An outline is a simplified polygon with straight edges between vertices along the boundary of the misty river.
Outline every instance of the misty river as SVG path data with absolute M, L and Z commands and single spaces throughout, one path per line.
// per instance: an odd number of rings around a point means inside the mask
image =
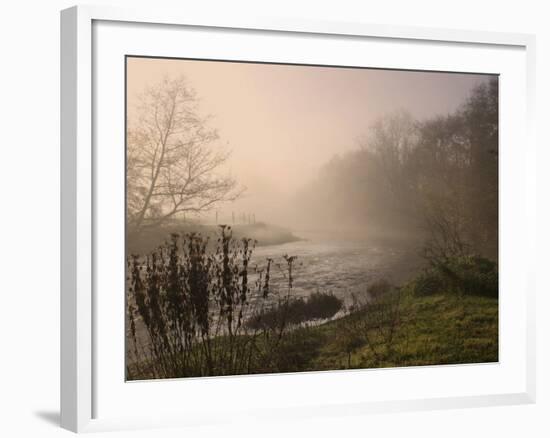
M 283 255 L 298 257 L 293 264 L 293 297 L 305 297 L 316 292 L 332 293 L 342 299 L 346 305 L 352 304 L 352 293 L 360 296 L 366 293 L 367 285 L 380 278 L 385 278 L 396 284 L 400 284 L 414 269 L 416 265 L 410 249 L 402 245 L 394 245 L 361 239 L 351 239 L 327 237 L 326 233 L 296 231 L 295 233 L 301 240 L 280 244 L 257 246 L 254 250 L 249 266 L 249 284 L 253 285 L 258 277 L 254 267 L 265 268 L 268 258 L 273 259 L 270 282 L 271 302 L 277 290 L 282 297 L 288 292 L 287 267 Z M 148 345 L 148 339 L 141 318 L 137 315 L 136 323 L 137 336 L 143 346 Z M 254 298 L 259 299 L 260 293 L 253 293 Z M 132 348 L 133 343 L 127 343 L 127 348 Z
M 272 288 L 287 291 L 288 285 L 287 280 L 283 274 L 287 272 L 287 265 L 283 258 L 285 254 L 298 257 L 293 264 L 293 296 L 306 296 L 315 292 L 329 292 L 348 300 L 352 293 L 361 294 L 365 292 L 368 284 L 383 277 L 398 283 L 406 276 L 412 265 L 410 251 L 396 245 L 381 244 L 366 240 L 354 239 L 328 238 L 320 233 L 296 232 L 303 240 L 281 244 L 256 247 L 249 266 L 265 267 L 267 258 L 273 258 L 270 283 Z

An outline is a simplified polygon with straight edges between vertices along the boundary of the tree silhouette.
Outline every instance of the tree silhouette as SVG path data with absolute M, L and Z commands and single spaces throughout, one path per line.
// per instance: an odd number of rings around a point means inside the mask
M 187 83 L 184 77 L 166 78 L 144 92 L 133 120 L 128 120 L 127 143 L 127 215 L 129 227 L 136 232 L 145 227 L 158 225 L 179 214 L 199 214 L 213 208 L 219 203 L 236 199 L 240 195 L 241 191 L 232 177 L 222 172 L 223 168 L 229 157 L 229 152 L 220 146 L 218 132 L 208 126 L 208 118 L 199 115 L 198 100 L 195 92 Z

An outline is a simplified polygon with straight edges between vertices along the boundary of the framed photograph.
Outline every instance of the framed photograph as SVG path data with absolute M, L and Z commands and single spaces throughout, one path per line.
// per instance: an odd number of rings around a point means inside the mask
M 217 423 L 257 418 L 288 418 L 535 402 L 533 274 L 535 155 L 532 133 L 534 82 L 534 37 L 527 35 L 380 26 L 368 24 L 222 17 L 76 6 L 61 13 L 62 155 L 61 424 L 73 432 Z

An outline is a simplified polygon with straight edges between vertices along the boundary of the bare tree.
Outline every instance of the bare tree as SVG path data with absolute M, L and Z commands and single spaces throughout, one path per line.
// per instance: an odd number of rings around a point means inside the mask
M 426 232 L 427 237 L 422 252 L 422 256 L 434 267 L 442 268 L 448 264 L 451 259 L 468 255 L 471 250 L 471 245 L 466 239 L 466 230 L 469 226 L 466 214 L 464 215 L 466 202 L 462 199 L 461 195 L 455 191 L 444 195 L 426 195 L 426 201 L 423 203 Z
M 144 227 L 158 225 L 181 213 L 199 214 L 212 208 L 220 202 L 235 200 L 241 192 L 232 176 L 222 174 L 223 166 L 229 158 L 229 152 L 219 145 L 219 137 L 217 131 L 208 127 L 208 118 L 200 116 L 198 109 L 198 99 L 194 90 L 188 86 L 184 77 L 166 78 L 158 84 L 146 90 L 142 96 L 134 118 L 128 120 L 127 143 L 127 207 L 128 223 L 131 228 L 138 231 Z
M 371 173 L 363 189 L 373 194 L 370 198 L 375 200 L 370 208 L 380 210 L 369 215 L 378 215 L 381 223 L 386 227 L 391 224 L 394 228 L 405 229 L 415 227 L 416 206 L 414 202 L 414 185 L 410 182 L 414 182 L 416 169 L 412 165 L 412 159 L 419 140 L 418 124 L 408 112 L 400 110 L 377 119 L 371 127 L 367 136 L 359 140 L 359 145 L 364 155 L 367 169 L 362 172 Z

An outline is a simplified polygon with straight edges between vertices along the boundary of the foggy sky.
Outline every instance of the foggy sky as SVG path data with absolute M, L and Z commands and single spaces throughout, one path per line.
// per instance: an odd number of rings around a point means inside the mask
M 320 167 L 335 155 L 356 148 L 358 138 L 366 134 L 370 125 L 379 117 L 397 110 L 407 110 L 415 119 L 422 119 L 439 114 L 444 115 L 453 111 L 463 102 L 472 88 L 488 77 L 482 75 L 277 65 L 140 58 L 128 58 L 127 70 L 128 110 L 129 119 L 134 115 L 133 108 L 138 96 L 146 87 L 162 80 L 164 76 L 185 76 L 200 98 L 202 111 L 213 116 L 210 125 L 218 129 L 221 139 L 232 152 L 228 170 L 243 185 L 247 187 L 246 195 L 233 205 L 220 208 L 226 212 L 255 212 L 259 219 L 270 221 L 286 198 L 313 178 Z

